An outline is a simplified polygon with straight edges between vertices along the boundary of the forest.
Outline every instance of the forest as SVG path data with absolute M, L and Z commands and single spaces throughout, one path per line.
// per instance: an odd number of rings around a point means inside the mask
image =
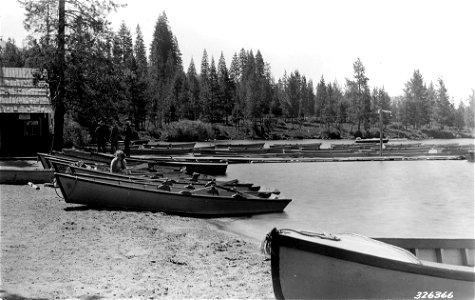
M 132 30 L 123 22 L 118 31 L 114 31 L 107 19 L 108 13 L 121 7 L 113 1 L 48 0 L 42 1 L 20 0 L 26 14 L 24 25 L 29 33 L 27 43 L 21 48 L 17 47 L 15 41 L 9 38 L 0 49 L 0 66 L 5 67 L 26 67 L 39 68 L 49 84 L 52 103 L 55 109 L 55 148 L 61 148 L 66 139 L 74 144 L 87 143 L 89 138 L 94 138 L 94 131 L 100 121 L 122 124 L 128 119 L 133 123 L 136 131 L 152 137 L 173 140 L 225 138 L 285 138 L 289 135 L 275 135 L 275 129 L 298 123 L 297 129 L 307 124 L 319 129 L 313 134 L 304 134 L 300 137 L 334 138 L 379 136 L 380 111 L 384 111 L 383 121 L 386 132 L 397 127 L 403 137 L 413 137 L 406 132 L 425 132 L 420 137 L 474 137 L 475 90 L 456 107 L 443 80 L 427 83 L 418 69 L 407 80 L 402 96 L 390 97 L 383 87 L 371 87 L 363 63 L 358 57 L 348 69 L 350 75 L 344 83 L 326 81 L 323 76 L 316 82 L 295 70 L 276 79 L 272 76 L 271 63 L 266 61 L 259 50 L 239 49 L 233 54 L 231 62 L 226 62 L 223 53 L 217 58 L 209 57 L 205 48 L 198 68 L 193 60 L 184 67 L 177 37 L 172 32 L 165 12 L 159 14 L 148 52 L 139 24 Z

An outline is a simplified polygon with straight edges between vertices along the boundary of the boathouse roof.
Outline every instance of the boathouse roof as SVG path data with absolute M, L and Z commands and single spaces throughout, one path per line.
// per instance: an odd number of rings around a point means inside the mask
M 35 74 L 39 74 L 39 70 L 32 68 L 12 68 L 2 67 L 0 70 L 0 113 L 46 113 L 51 114 L 53 111 L 49 95 L 49 87 L 45 80 L 41 80 L 41 76 L 35 76 Z

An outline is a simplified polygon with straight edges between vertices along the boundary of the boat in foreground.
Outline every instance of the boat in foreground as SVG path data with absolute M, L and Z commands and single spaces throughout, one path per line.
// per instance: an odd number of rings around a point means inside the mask
M 372 239 L 361 235 L 348 233 L 335 235 L 292 230 L 293 229 L 274 229 L 267 235 L 264 245 L 265 252 L 271 256 L 272 276 L 275 297 L 281 299 L 421 299 L 425 298 L 454 299 L 474 299 L 475 289 L 474 254 L 474 239 Z
M 292 199 L 264 198 L 248 193 L 241 192 L 218 184 L 214 184 L 200 189 L 176 188 L 172 184 L 148 184 L 131 181 L 121 181 L 106 177 L 63 174 L 55 172 L 55 176 L 66 202 L 99 207 L 122 208 L 135 210 L 158 211 L 172 214 L 208 217 L 246 215 L 280 212 L 290 203 Z

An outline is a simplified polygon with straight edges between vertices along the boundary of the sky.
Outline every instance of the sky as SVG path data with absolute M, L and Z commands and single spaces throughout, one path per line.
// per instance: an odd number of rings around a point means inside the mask
M 313 80 L 315 88 L 322 76 L 327 83 L 337 81 L 343 88 L 347 78 L 351 79 L 353 75 L 353 63 L 359 58 L 365 67 L 370 87 L 384 88 L 391 96 L 403 95 L 404 86 L 412 77 L 415 70 L 419 70 L 427 84 L 433 82 L 437 89 L 438 78 L 442 78 L 450 96 L 455 104 L 466 100 L 475 88 L 475 20 L 473 16 L 475 1 L 469 0 L 246 0 L 118 0 L 128 5 L 108 15 L 113 27 L 116 31 L 123 20 L 134 37 L 136 25 L 140 25 L 147 48 L 151 42 L 155 25 L 160 14 L 165 11 L 172 32 L 177 38 L 186 72 L 192 57 L 198 72 L 204 49 L 217 63 L 222 52 L 229 68 L 233 54 L 243 49 L 252 50 L 254 54 L 259 50 L 266 62 L 270 64 L 272 73 L 276 80 L 297 70 L 308 79 Z M 16 40 L 20 47 L 27 34 L 23 28 L 24 12 L 16 0 L 2 0 L 0 6 L 0 34 L 4 40 L 10 37 Z

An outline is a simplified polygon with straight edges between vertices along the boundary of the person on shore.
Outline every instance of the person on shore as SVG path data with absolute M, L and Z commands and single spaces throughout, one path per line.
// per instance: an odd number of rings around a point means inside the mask
M 118 149 L 118 142 L 120 138 L 119 131 L 117 124 L 114 124 L 112 127 L 110 136 L 111 150 L 111 154 L 115 154 Z
M 96 138 L 97 150 L 99 152 L 106 152 L 106 145 L 108 130 L 103 121 L 100 121 L 95 131 Z
M 130 157 L 130 144 L 132 137 L 133 131 L 132 133 L 131 122 L 129 121 L 127 121 L 125 130 L 124 135 L 124 152 L 127 157 Z
M 127 166 L 125 158 L 126 158 L 125 154 L 122 150 L 118 150 L 115 152 L 115 156 L 113 160 L 111 161 L 110 170 L 111 173 L 115 173 L 130 174 L 129 170 L 127 170 Z

